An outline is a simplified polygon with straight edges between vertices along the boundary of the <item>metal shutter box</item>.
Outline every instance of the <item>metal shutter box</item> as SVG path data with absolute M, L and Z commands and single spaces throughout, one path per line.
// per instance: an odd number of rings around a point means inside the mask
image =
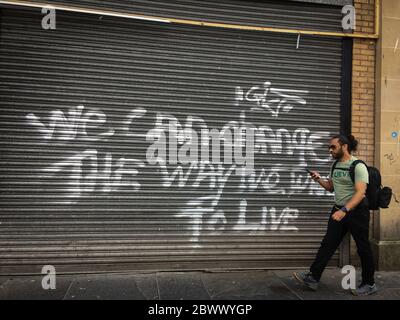
M 283 28 L 342 32 L 342 21 L 341 7 L 336 5 L 326 5 L 296 2 L 287 0 L 257 0 L 253 1 L 233 0 L 206 1 L 190 0 L 128 0 L 108 1 L 86 0 L 67 0 L 37 1 L 33 0 L 29 3 L 42 5 L 47 4 L 54 7 L 61 6 L 73 8 L 92 10 L 100 10 L 124 13 L 129 13 L 157 17 L 172 18 L 216 23 L 220 23 Z

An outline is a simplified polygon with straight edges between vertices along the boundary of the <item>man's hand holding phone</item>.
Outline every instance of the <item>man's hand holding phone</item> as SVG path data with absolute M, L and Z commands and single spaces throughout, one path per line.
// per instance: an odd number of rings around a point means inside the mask
M 321 179 L 321 178 L 320 174 L 316 171 L 312 171 L 308 169 L 305 170 L 310 174 L 310 175 L 313 180 L 317 182 L 317 181 Z

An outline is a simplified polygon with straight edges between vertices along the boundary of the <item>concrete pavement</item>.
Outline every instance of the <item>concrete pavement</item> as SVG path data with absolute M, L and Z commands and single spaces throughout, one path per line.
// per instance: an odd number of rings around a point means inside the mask
M 326 269 L 321 282 L 320 289 L 316 292 L 311 291 L 297 283 L 292 276 L 292 272 L 300 270 L 280 270 L 268 271 L 262 270 L 215 272 L 177 272 L 127 273 L 78 275 L 56 275 L 56 290 L 44 290 L 41 284 L 43 276 L 17 276 L 13 277 L 5 276 L 0 276 L 0 300 L 27 300 L 122 300 L 400 300 L 400 272 L 376 272 L 376 280 L 379 290 L 377 294 L 367 297 L 356 297 L 341 287 L 342 276 L 341 269 Z M 357 274 L 357 280 L 361 279 L 358 269 Z

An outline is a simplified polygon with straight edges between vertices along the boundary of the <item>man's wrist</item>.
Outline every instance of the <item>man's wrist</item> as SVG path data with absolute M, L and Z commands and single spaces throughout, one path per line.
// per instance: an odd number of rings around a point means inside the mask
M 349 211 L 347 208 L 347 207 L 344 206 L 339 210 L 347 214 Z

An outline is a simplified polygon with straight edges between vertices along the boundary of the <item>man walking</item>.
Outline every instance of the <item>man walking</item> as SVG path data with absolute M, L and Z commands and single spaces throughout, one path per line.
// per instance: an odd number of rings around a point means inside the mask
M 374 265 L 372 252 L 369 241 L 369 226 L 370 214 L 367 201 L 365 194 L 369 180 L 368 174 L 368 170 L 363 163 L 359 163 L 355 166 L 354 173 L 354 184 L 350 175 L 350 170 L 352 163 L 358 159 L 350 154 L 357 149 L 358 141 L 352 136 L 338 135 L 331 138 L 329 146 L 329 151 L 331 155 L 337 162 L 330 178 L 326 180 L 322 179 L 319 173 L 315 171 L 310 171 L 311 178 L 318 183 L 329 192 L 334 192 L 335 198 L 335 204 L 331 212 L 327 230 L 315 259 L 308 272 L 302 274 L 294 273 L 294 277 L 300 282 L 316 292 L 322 274 L 330 259 L 340 244 L 347 232 L 350 232 L 356 243 L 357 247 L 357 252 L 361 260 L 362 270 L 362 281 L 360 285 L 356 290 L 351 290 L 354 295 L 369 295 L 378 291 L 374 281 Z

